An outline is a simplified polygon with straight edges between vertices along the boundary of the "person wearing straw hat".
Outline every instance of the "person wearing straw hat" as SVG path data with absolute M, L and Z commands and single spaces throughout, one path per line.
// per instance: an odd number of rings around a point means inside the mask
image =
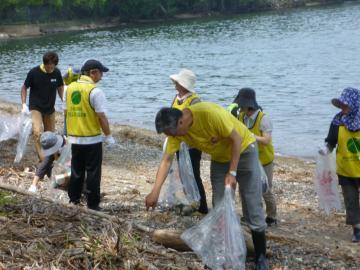
M 35 173 L 35 175 L 31 185 L 28 190 L 28 191 L 33 193 L 37 192 L 38 188 L 38 182 L 43 179 L 46 174 L 50 179 L 53 166 L 53 162 L 60 156 L 61 151 L 65 145 L 66 141 L 64 137 L 49 131 L 45 131 L 47 132 L 42 133 L 40 137 L 40 142 L 42 149 L 42 154 L 44 157 L 43 161 L 39 165 Z
M 359 199 L 360 185 L 360 90 L 348 87 L 344 89 L 339 98 L 332 99 L 332 104 L 342 110 L 335 115 L 331 123 L 327 138 L 325 140 L 325 144 L 319 151 L 320 154 L 325 155 L 329 154 L 336 146 L 336 172 L 338 176 L 339 185 L 341 185 L 346 211 L 346 224 L 351 225 L 353 229 L 352 242 L 360 243 L 360 203 Z
M 182 111 L 175 108 L 161 108 L 155 117 L 155 126 L 158 133 L 165 133 L 169 138 L 158 169 L 155 182 L 151 191 L 144 200 L 147 209 L 156 207 L 160 192 L 168 173 L 175 153 L 179 150 L 181 142 L 185 142 L 189 147 L 196 148 L 211 155 L 210 176 L 212 187 L 212 199 L 214 207 L 220 203 L 224 195 L 225 185 L 230 185 L 235 189 L 238 182 L 245 219 L 251 230 L 255 251 L 257 269 L 269 270 L 266 255 L 266 237 L 265 233 L 266 225 L 262 203 L 262 185 L 260 176 L 257 145 L 256 141 L 253 135 L 247 128 L 220 105 L 209 102 L 200 102 L 186 108 Z
M 79 205 L 83 186 L 86 177 L 87 197 L 87 207 L 91 209 L 100 211 L 100 190 L 103 140 L 108 147 L 112 147 L 115 143 L 114 139 L 111 134 L 109 123 L 106 114 L 106 99 L 103 91 L 97 87 L 97 83 L 102 79 L 104 73 L 110 70 L 97 60 L 89 59 L 83 65 L 81 69 L 82 74 L 78 81 L 71 83 L 66 90 L 64 97 L 64 112 L 66 119 L 66 127 L 69 140 L 72 146 L 71 175 L 68 190 L 68 195 L 71 203 Z M 105 135 L 105 140 L 102 135 L 102 131 Z
M 269 188 L 267 192 L 263 193 L 263 197 L 265 202 L 267 218 L 265 219 L 268 226 L 275 225 L 277 224 L 277 209 L 275 197 L 272 191 L 274 151 L 274 148 L 272 142 L 272 124 L 270 119 L 267 114 L 264 113 L 262 109 L 258 104 L 256 100 L 256 92 L 251 88 L 241 88 L 239 91 L 232 104 L 227 109 L 242 122 L 254 134 L 259 147 L 259 159 L 268 179 Z
M 183 69 L 177 74 L 170 75 L 170 78 L 173 82 L 178 93 L 176 95 L 171 105 L 172 108 L 176 108 L 182 110 L 188 107 L 201 101 L 199 96 L 195 92 L 195 88 L 196 76 L 191 70 L 187 69 Z M 200 164 L 202 152 L 195 148 L 190 148 L 189 153 L 193 170 L 193 172 L 199 192 L 200 198 L 200 203 L 198 211 L 203 214 L 208 214 L 208 209 L 205 190 L 202 181 L 200 174 Z M 178 157 L 178 151 L 177 154 Z

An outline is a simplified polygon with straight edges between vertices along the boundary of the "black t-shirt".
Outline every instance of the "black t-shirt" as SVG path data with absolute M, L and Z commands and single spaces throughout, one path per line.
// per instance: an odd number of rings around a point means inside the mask
M 57 88 L 63 85 L 63 81 L 60 70 L 56 68 L 52 73 L 46 73 L 41 70 L 40 65 L 31 69 L 27 75 L 26 79 L 24 83 L 25 87 L 28 88 L 30 87 L 29 104 L 29 110 L 37 110 L 45 114 L 50 114 L 55 111 L 54 107 L 56 98 Z

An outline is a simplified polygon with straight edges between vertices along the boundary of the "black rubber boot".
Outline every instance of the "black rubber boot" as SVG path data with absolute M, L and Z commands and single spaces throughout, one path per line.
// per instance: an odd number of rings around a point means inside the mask
M 254 231 L 251 231 L 255 251 L 255 255 L 256 269 L 259 270 L 269 270 L 269 266 L 266 257 L 266 242 L 265 231 L 258 232 Z

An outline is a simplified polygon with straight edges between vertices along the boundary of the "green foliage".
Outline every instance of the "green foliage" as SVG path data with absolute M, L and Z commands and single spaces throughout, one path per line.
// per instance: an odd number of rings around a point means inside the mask
M 217 12 L 236 13 L 251 10 L 262 9 L 270 7 L 270 0 L 0 0 L 0 22 L 25 20 L 30 22 L 37 21 L 50 21 L 54 18 L 71 19 L 87 19 L 96 17 L 100 18 L 113 17 L 118 17 L 122 20 L 154 19 L 170 17 L 176 14 L 183 13 L 200 13 Z

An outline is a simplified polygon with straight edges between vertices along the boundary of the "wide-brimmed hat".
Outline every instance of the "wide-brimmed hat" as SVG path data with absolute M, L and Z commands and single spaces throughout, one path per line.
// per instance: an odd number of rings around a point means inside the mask
M 238 94 L 234 100 L 234 103 L 240 104 L 239 105 L 240 108 L 243 107 L 255 109 L 255 110 L 259 108 L 259 106 L 256 100 L 256 95 L 255 91 L 251 88 L 243 88 L 239 90 Z
M 178 83 L 183 87 L 189 91 L 194 93 L 195 89 L 196 76 L 191 70 L 187 69 L 181 69 L 179 73 L 177 74 L 170 75 L 170 79 Z
M 64 138 L 60 135 L 58 135 L 52 132 L 48 131 L 47 131 L 43 133 L 42 134 L 40 138 L 40 143 L 42 147 L 43 155 L 45 156 L 49 156 L 57 152 L 63 146 L 64 142 Z
M 100 62 L 100 61 L 92 59 L 90 59 L 86 61 L 81 68 L 81 72 L 89 71 L 95 69 L 97 69 L 103 72 L 107 72 L 110 70 L 105 66 Z

